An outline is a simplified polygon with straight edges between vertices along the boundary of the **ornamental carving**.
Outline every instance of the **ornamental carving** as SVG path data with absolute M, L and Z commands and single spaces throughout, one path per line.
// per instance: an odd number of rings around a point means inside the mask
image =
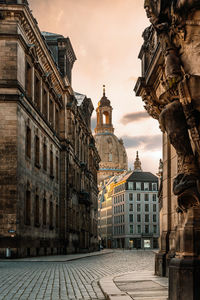
M 143 32 L 144 43 L 140 55 L 142 62 L 142 76 L 135 87 L 137 91 L 142 86 L 142 92 L 139 92 L 142 97 L 145 104 L 145 108 L 152 117 L 159 120 L 161 131 L 167 132 L 169 140 L 176 150 L 179 164 L 179 172 L 174 181 L 173 188 L 174 194 L 178 196 L 178 200 L 179 208 L 183 211 L 200 204 L 200 187 L 199 183 L 200 167 L 200 70 L 200 1 L 194 0 L 145 0 L 144 5 L 144 9 L 152 25 Z M 157 61 L 156 77 L 154 82 L 148 82 L 148 73 L 155 60 Z

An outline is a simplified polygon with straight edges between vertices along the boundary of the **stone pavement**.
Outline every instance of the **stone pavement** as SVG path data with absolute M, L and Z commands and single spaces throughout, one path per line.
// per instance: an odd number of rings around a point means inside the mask
M 157 286 L 151 286 L 149 282 L 158 283 L 152 276 L 154 265 L 154 253 L 151 251 L 118 250 L 110 251 L 104 250 L 99 253 L 81 254 L 67 256 L 32 258 L 16 260 L 6 260 L 0 261 L 0 300 L 86 300 L 103 300 L 108 299 L 121 300 L 134 299 L 141 300 L 145 299 L 152 300 L 165 299 L 167 298 L 133 298 L 135 292 L 139 292 L 136 288 L 139 286 L 134 282 L 138 281 L 144 285 L 144 274 L 145 278 L 147 291 L 146 295 L 150 295 L 151 289 L 156 290 Z M 107 289 L 109 287 L 104 284 L 106 280 L 111 282 L 110 288 L 115 288 L 114 292 Z M 117 295 L 118 293 L 119 297 L 109 298 L 108 295 Z M 131 283 L 136 285 L 133 291 Z M 127 275 L 120 276 L 122 273 Z
M 106 299 L 113 300 L 132 300 L 130 299 L 139 300 L 168 300 L 168 278 L 161 278 L 157 276 L 154 276 L 152 271 L 138 271 L 136 272 L 131 272 L 111 277 L 111 276 L 103 278 L 99 281 L 101 287 L 104 292 Z

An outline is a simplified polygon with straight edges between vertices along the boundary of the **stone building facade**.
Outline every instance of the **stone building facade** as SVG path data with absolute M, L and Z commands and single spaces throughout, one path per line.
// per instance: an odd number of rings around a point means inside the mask
M 115 181 L 114 179 L 118 176 L 114 176 L 101 182 L 100 187 L 99 185 L 98 212 L 98 227 L 99 239 L 102 246 L 106 248 L 112 248 L 113 234 L 113 214 L 112 197 Z
M 0 115 L 0 195 L 0 255 L 5 256 L 6 249 L 11 249 L 11 256 L 29 256 L 94 250 L 97 246 L 97 197 L 98 193 L 97 184 L 97 172 L 100 159 L 95 144 L 90 127 L 90 121 L 93 108 L 91 100 L 85 96 L 74 92 L 71 85 L 71 73 L 76 57 L 69 39 L 62 36 L 49 33 L 41 33 L 26 0 L 18 0 L 12 1 L 2 0 L 0 4 Z
M 94 139 L 95 137 L 96 144 L 101 160 L 98 173 L 98 181 L 99 183 L 105 179 L 124 172 L 128 167 L 127 158 L 127 154 L 122 139 L 118 139 L 114 133 L 114 128 L 112 122 L 112 111 L 113 109 L 111 105 L 110 100 L 106 97 L 105 92 L 105 86 L 103 90 L 103 95 L 101 99 L 98 104 L 96 111 L 97 115 L 97 124 L 95 130 L 95 134 Z

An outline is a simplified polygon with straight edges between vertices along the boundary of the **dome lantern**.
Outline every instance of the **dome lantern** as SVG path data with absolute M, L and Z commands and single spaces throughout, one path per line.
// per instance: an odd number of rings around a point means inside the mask
M 103 85 L 103 95 L 101 99 L 98 103 L 98 106 L 96 110 L 97 116 L 97 124 L 95 129 L 95 133 L 100 133 L 107 132 L 114 133 L 114 129 L 112 123 L 112 108 L 110 102 L 106 96 L 105 91 L 105 85 Z

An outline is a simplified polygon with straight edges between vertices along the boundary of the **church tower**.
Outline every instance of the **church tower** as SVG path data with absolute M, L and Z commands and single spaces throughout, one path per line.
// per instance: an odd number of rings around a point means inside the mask
M 138 151 L 136 153 L 136 158 L 134 164 L 134 172 L 141 172 L 142 171 L 141 164 L 141 160 L 140 162 Z
M 96 142 L 96 146 L 98 150 L 101 160 L 99 167 L 98 176 L 98 181 L 99 183 L 103 180 L 112 176 L 120 174 L 127 170 L 128 167 L 126 151 L 122 139 L 118 139 L 114 134 L 114 128 L 112 122 L 112 111 L 113 109 L 111 105 L 110 101 L 106 96 L 105 90 L 105 86 L 103 86 L 103 95 L 101 99 L 98 103 L 98 106 L 96 110 L 97 118 L 97 124 L 95 130 L 95 135 L 94 137 Z
M 113 133 L 114 131 L 114 129 L 112 123 L 112 111 L 113 109 L 111 105 L 110 104 L 110 99 L 109 101 L 105 94 L 105 84 L 103 87 L 103 96 L 99 102 L 98 101 L 98 106 L 96 110 L 97 116 L 97 125 L 95 129 L 95 132 L 96 134 L 106 132 L 104 133 L 108 132 Z

